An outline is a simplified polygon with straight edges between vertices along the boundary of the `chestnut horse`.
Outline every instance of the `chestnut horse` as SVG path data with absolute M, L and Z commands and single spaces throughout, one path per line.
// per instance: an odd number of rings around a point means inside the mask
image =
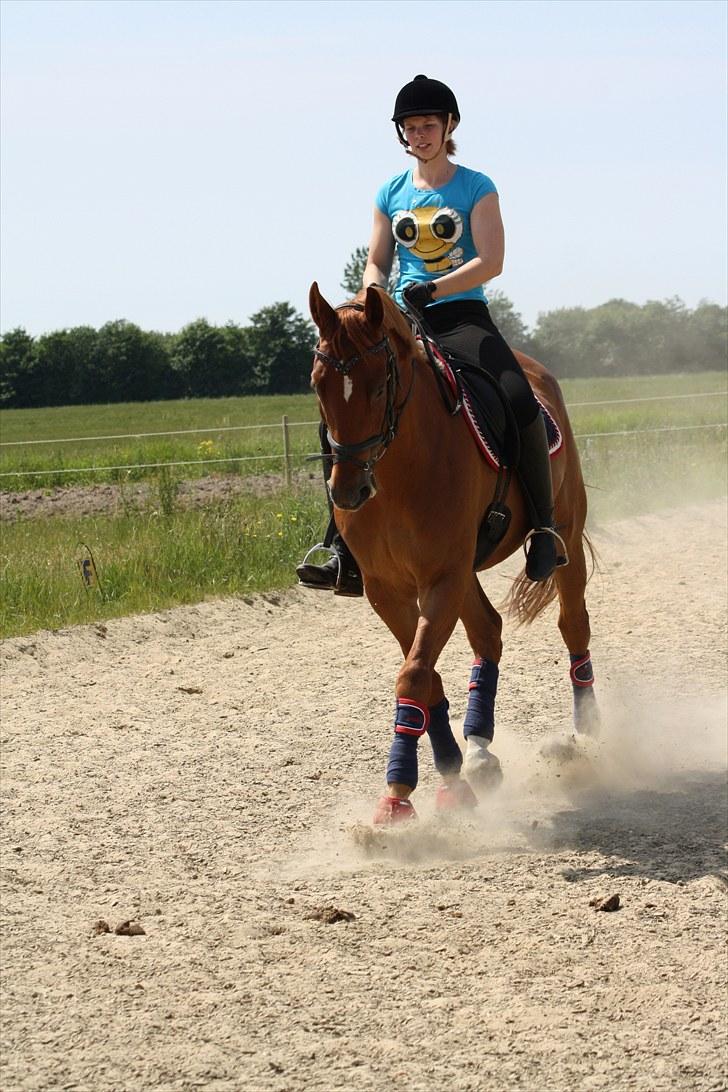
M 500 781 L 500 764 L 490 748 L 494 730 L 494 704 L 502 642 L 502 619 L 486 596 L 473 567 L 479 526 L 496 488 L 496 474 L 477 449 L 462 415 L 449 415 L 432 371 L 407 319 L 384 291 L 371 286 L 350 303 L 333 309 L 313 283 L 309 299 L 311 314 L 320 334 L 311 380 L 333 451 L 329 485 L 336 525 L 361 569 L 367 599 L 400 644 L 404 658 L 396 683 L 395 733 L 387 771 L 387 794 L 380 799 L 374 822 L 392 822 L 415 815 L 409 797 L 417 783 L 417 741 L 427 731 L 442 781 L 436 801 L 441 808 L 473 806 L 477 801 L 469 785 L 480 791 Z M 568 552 L 568 562 L 543 583 L 531 583 L 522 572 L 511 592 L 511 604 L 522 621 L 531 621 L 558 595 L 560 603 L 558 626 L 571 658 L 575 726 L 578 732 L 594 733 L 599 725 L 589 653 L 590 627 L 584 596 L 587 577 L 584 549 L 586 498 L 577 449 L 558 383 L 540 363 L 516 352 L 538 398 L 555 419 L 564 437 L 561 449 L 551 460 L 556 525 Z M 465 765 L 449 725 L 448 705 L 436 663 L 459 618 L 474 653 L 464 731 L 466 744 Z M 505 501 L 513 514 L 508 531 L 482 567 L 494 566 L 522 547 L 530 528 L 518 480 L 513 478 Z

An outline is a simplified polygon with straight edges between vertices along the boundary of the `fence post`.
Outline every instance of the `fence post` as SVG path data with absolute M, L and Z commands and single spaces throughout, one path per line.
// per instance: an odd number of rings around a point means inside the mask
M 282 421 L 283 443 L 285 483 L 287 488 L 291 488 L 291 463 L 288 419 L 288 415 L 283 415 Z

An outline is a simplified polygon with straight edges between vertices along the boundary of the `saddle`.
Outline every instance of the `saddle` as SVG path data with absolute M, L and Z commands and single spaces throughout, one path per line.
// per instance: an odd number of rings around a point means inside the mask
M 478 449 L 493 470 L 500 470 L 502 463 L 516 471 L 520 462 L 520 444 L 518 440 L 518 431 L 507 396 L 498 382 L 481 369 L 455 357 L 445 358 L 439 346 L 431 345 L 433 352 L 453 394 L 462 401 L 462 412 Z M 559 425 L 534 392 L 546 429 L 550 457 L 554 457 L 562 448 L 563 438 Z
M 473 568 L 477 570 L 506 535 L 512 514 L 505 503 L 513 472 L 517 470 L 520 462 L 520 444 L 519 431 L 511 405 L 502 387 L 494 378 L 481 368 L 444 350 L 418 317 L 408 310 L 408 317 L 414 321 L 418 340 L 422 343 L 428 360 L 437 378 L 443 400 L 451 414 L 462 413 L 477 448 L 490 467 L 497 472 L 495 495 L 485 513 L 478 532 Z M 560 450 L 563 440 L 558 424 L 537 397 L 545 423 L 551 458 Z

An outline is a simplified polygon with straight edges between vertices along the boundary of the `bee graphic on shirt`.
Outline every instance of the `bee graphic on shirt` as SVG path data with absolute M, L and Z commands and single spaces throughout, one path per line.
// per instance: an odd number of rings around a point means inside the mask
M 460 213 L 449 207 L 426 206 L 397 212 L 391 221 L 394 238 L 423 262 L 428 273 L 446 272 L 463 264 L 463 250 L 455 245 L 463 234 L 463 221 Z

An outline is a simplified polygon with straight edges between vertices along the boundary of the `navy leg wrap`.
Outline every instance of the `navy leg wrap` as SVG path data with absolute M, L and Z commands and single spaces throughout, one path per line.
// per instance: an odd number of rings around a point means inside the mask
M 478 658 L 474 661 L 469 684 L 469 694 L 467 710 L 464 725 L 464 735 L 466 739 L 472 735 L 483 737 L 492 741 L 494 734 L 494 709 L 499 672 L 498 665 L 487 659 Z
M 401 698 L 396 703 L 394 730 L 395 736 L 391 746 L 386 776 L 388 784 L 399 783 L 406 785 L 413 789 L 417 787 L 418 775 L 417 744 L 420 736 L 429 729 L 430 714 L 428 708 L 411 699 Z
M 593 707 L 594 701 L 593 687 L 594 683 L 594 676 L 589 650 L 581 654 L 570 654 L 570 676 L 572 684 L 575 716 L 575 721 L 578 729 L 581 722 L 582 711 L 586 712 Z
M 462 766 L 462 753 L 455 739 L 450 725 L 448 712 L 449 704 L 445 697 L 438 705 L 429 707 L 430 721 L 428 730 L 433 752 L 435 767 L 442 776 L 455 774 L 459 773 Z

